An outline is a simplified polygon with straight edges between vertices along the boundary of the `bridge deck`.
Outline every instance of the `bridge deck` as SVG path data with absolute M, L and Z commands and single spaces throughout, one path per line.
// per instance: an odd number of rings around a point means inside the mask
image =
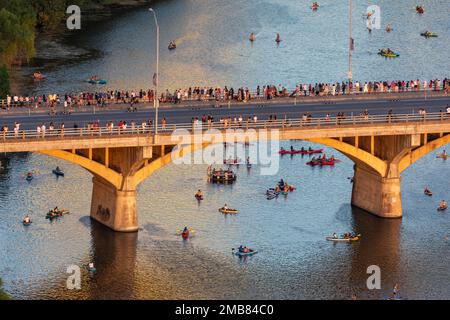
M 95 128 L 83 128 L 48 131 L 39 133 L 35 130 L 23 130 L 19 132 L 3 132 L 0 138 L 0 152 L 34 152 L 48 150 L 62 149 L 67 150 L 76 149 L 129 147 L 177 144 L 180 139 L 180 135 L 192 135 L 193 128 L 200 132 L 204 132 L 209 129 L 215 129 L 221 132 L 231 129 L 241 129 L 244 134 L 235 136 L 222 137 L 238 142 L 247 140 L 270 139 L 288 140 L 295 139 L 336 138 L 374 136 L 404 135 L 434 133 L 446 134 L 450 132 L 450 115 L 442 113 L 430 113 L 425 116 L 419 115 L 371 116 L 367 117 L 357 116 L 343 119 L 339 118 L 288 119 L 275 121 L 266 121 L 234 123 L 226 125 L 219 123 L 201 126 L 195 126 L 191 124 L 175 124 L 164 126 L 159 126 L 157 137 L 148 127 L 144 129 L 140 127 L 121 129 L 117 128 L 111 129 L 103 127 Z M 257 134 L 262 129 L 266 129 L 274 133 L 266 138 Z M 246 131 L 246 129 L 256 129 L 256 131 Z

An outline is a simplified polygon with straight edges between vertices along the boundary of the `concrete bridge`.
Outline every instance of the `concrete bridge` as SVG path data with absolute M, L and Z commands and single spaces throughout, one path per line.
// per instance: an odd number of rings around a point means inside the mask
M 273 135 L 260 133 L 277 132 L 276 139 L 282 140 L 299 139 L 326 145 L 339 151 L 355 162 L 355 170 L 352 197 L 352 204 L 380 217 L 387 218 L 398 218 L 402 216 L 401 186 L 401 172 L 425 155 L 450 142 L 450 116 L 440 112 L 425 115 L 409 114 L 390 116 L 376 116 L 340 118 L 285 119 L 278 121 L 263 121 L 224 125 L 216 123 L 202 129 L 200 134 L 209 129 L 216 129 L 222 131 L 240 129 L 245 134 L 232 136 L 227 142 L 243 142 L 273 139 Z M 159 135 L 154 135 L 149 129 L 135 128 L 126 130 L 102 128 L 57 130 L 53 132 L 39 133 L 35 131 L 7 132 L 0 136 L 0 152 L 35 152 L 65 160 L 83 167 L 93 175 L 93 188 L 91 206 L 91 217 L 114 230 L 122 232 L 134 232 L 138 230 L 136 199 L 138 185 L 157 170 L 170 163 L 176 158 L 206 147 L 211 142 L 204 142 L 179 145 L 174 141 L 172 133 L 177 129 L 185 129 L 185 135 L 180 137 L 194 142 L 192 138 L 199 134 L 191 124 L 174 124 L 169 126 L 159 127 Z M 246 134 L 251 128 L 256 134 Z M 175 147 L 178 152 L 172 152 Z

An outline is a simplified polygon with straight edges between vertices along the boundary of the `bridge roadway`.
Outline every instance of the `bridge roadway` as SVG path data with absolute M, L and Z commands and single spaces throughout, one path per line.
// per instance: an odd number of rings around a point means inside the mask
M 265 120 L 271 115 L 276 115 L 278 119 L 289 118 L 299 118 L 302 114 L 307 113 L 314 117 L 323 117 L 328 113 L 334 115 L 339 112 L 344 112 L 347 116 L 352 114 L 357 115 L 367 109 L 370 115 L 385 115 L 391 108 L 395 114 L 406 114 L 417 113 L 419 108 L 425 108 L 427 113 L 445 111 L 450 102 L 450 97 L 435 97 L 412 99 L 403 99 L 395 101 L 383 99 L 377 100 L 337 101 L 332 103 L 321 101 L 314 103 L 304 103 L 300 104 L 288 103 L 275 103 L 258 106 L 247 104 L 234 104 L 230 108 L 223 106 L 217 109 L 211 105 L 191 107 L 187 106 L 168 106 L 160 109 L 159 119 L 166 118 L 168 124 L 175 123 L 189 123 L 193 117 L 200 117 L 204 114 L 211 115 L 217 120 L 221 117 L 241 115 L 245 119 L 256 114 L 259 120 Z M 0 117 L 0 125 L 8 125 L 11 131 L 15 121 L 21 123 L 21 129 L 31 130 L 44 123 L 48 126 L 51 121 L 56 125 L 64 121 L 65 128 L 70 128 L 77 124 L 80 128 L 89 122 L 100 121 L 102 126 L 108 121 L 116 122 L 120 120 L 129 122 L 133 120 L 139 123 L 145 120 L 154 119 L 154 109 L 143 108 L 135 112 L 128 112 L 124 110 L 96 110 L 96 112 L 75 112 L 69 115 L 60 115 L 36 114 L 26 115 L 22 113 L 16 114 L 12 111 Z

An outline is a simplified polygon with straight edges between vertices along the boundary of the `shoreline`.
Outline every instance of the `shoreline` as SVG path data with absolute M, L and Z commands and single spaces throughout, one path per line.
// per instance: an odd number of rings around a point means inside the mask
M 8 67 L 11 93 L 15 92 L 28 91 L 21 89 L 32 86 L 33 80 L 31 77 L 34 71 L 45 71 L 46 69 L 58 67 L 68 63 L 73 63 L 80 59 L 88 59 L 100 53 L 93 48 L 86 48 L 70 45 L 68 40 L 77 34 L 74 32 L 66 32 L 64 20 L 59 27 L 52 30 L 40 31 L 36 29 L 35 41 L 36 55 L 29 62 L 18 65 L 12 65 Z M 127 11 L 133 10 L 155 2 L 154 0 L 113 0 L 114 2 L 107 4 L 93 4 L 81 9 L 82 14 L 84 14 L 83 23 L 89 26 Z

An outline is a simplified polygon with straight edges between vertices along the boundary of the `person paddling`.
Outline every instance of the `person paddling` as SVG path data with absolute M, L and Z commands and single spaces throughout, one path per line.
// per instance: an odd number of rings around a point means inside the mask
M 280 43 L 282 41 L 279 33 L 277 33 L 276 40 L 274 40 L 278 43 Z

